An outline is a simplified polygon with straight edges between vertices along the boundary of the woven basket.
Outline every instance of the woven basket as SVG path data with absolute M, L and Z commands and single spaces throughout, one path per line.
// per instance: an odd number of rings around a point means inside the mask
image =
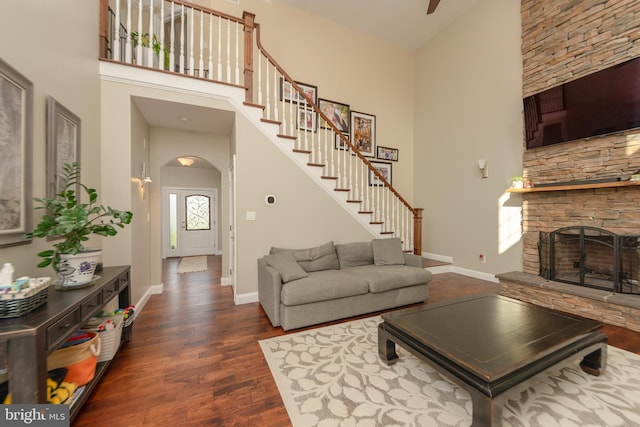
M 80 386 L 84 385 L 94 379 L 97 362 L 97 358 L 101 351 L 101 341 L 98 333 L 93 331 L 86 331 L 94 336 L 88 341 L 56 350 L 47 357 L 47 371 L 63 367 L 67 369 L 67 374 L 64 381 L 73 382 Z
M 25 315 L 46 303 L 48 294 L 48 288 L 46 287 L 33 295 L 24 298 L 7 300 L 0 300 L 0 318 L 6 318 L 19 317 Z
M 124 322 L 123 315 L 115 315 L 117 316 L 105 317 L 97 317 L 92 319 L 89 324 L 84 326 L 95 332 L 96 330 L 96 324 L 99 325 L 106 319 L 110 319 L 114 322 L 115 328 L 111 330 L 98 332 L 101 350 L 97 360 L 99 362 L 104 362 L 113 359 L 120 345 Z

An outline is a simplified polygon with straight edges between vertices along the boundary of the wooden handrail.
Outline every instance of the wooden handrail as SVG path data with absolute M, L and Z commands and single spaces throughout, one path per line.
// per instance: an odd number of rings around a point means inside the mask
M 304 98 L 308 104 L 327 124 L 339 136 L 342 143 L 350 147 L 357 156 L 367 167 L 396 197 L 402 204 L 412 212 L 414 219 L 414 254 L 421 255 L 422 251 L 422 208 L 413 208 L 386 179 L 383 175 L 376 170 L 366 157 L 362 155 L 359 149 L 352 144 L 349 140 L 328 118 L 320 109 L 318 105 L 298 86 L 293 78 L 287 74 L 285 70 L 280 65 L 268 52 L 261 43 L 261 37 L 260 24 L 255 23 L 256 35 L 256 45 L 260 51 L 267 59 L 282 75 L 285 80 L 289 82 L 296 92 Z
M 359 149 L 352 144 L 346 137 L 331 121 L 320 109 L 317 105 L 296 83 L 267 51 L 262 45 L 260 38 L 260 24 L 256 24 L 256 45 L 261 52 L 269 61 L 284 77 L 300 95 L 302 95 L 307 102 L 312 108 L 334 131 L 340 138 L 343 143 L 350 147 L 353 151 L 382 182 L 384 186 L 388 188 L 402 203 L 416 215 L 416 208 L 413 208 L 384 177 L 384 176 L 375 169 L 365 156 L 362 155 Z

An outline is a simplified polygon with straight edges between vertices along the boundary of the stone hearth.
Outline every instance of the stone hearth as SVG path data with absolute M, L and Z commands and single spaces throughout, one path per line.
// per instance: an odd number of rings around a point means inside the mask
M 500 294 L 506 296 L 545 307 L 597 320 L 607 324 L 621 327 L 640 332 L 640 296 L 635 295 L 619 294 L 607 291 L 547 280 L 538 275 L 521 272 L 512 272 L 496 275 L 500 283 Z

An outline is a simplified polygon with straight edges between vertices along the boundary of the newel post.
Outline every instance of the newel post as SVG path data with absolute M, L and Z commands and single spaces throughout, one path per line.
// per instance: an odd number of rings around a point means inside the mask
M 99 15 L 99 58 L 108 58 L 108 27 L 109 19 L 108 4 L 108 0 L 100 0 L 99 7 L 100 10 Z
M 424 208 L 414 208 L 414 254 L 421 256 L 422 254 L 422 221 L 423 217 L 422 215 Z
M 244 27 L 244 83 L 246 91 L 245 92 L 245 102 L 249 103 L 253 103 L 253 37 L 255 26 L 255 14 L 244 11 L 243 13 Z

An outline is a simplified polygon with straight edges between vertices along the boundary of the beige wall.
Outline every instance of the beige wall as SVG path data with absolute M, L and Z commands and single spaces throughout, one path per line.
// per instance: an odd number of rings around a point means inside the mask
M 511 176 L 520 175 L 522 170 L 522 121 L 520 27 L 520 4 L 511 0 L 487 0 L 480 3 L 416 53 L 415 77 L 415 183 L 416 205 L 424 208 L 423 251 L 453 258 L 455 266 L 493 274 L 520 268 L 520 199 L 504 195 Z M 489 178 L 482 180 L 477 162 L 479 158 L 488 161 Z M 488 258 L 485 264 L 479 262 L 481 252 Z
M 100 197 L 101 164 L 100 159 L 100 87 L 97 72 L 98 65 L 95 59 L 98 46 L 97 30 L 98 1 L 64 0 L 52 2 L 44 2 L 37 0 L 3 2 L 3 10 L 0 14 L 0 57 L 34 84 L 33 137 L 33 168 L 32 181 L 33 197 L 45 197 L 46 133 L 46 102 L 49 95 L 81 118 L 81 149 L 82 179 L 86 184 L 97 189 Z M 0 262 L 10 262 L 14 264 L 16 275 L 41 276 L 54 276 L 52 268 L 41 269 L 35 268 L 38 262 L 37 253 L 51 247 L 49 242 L 39 239 L 30 244 L 0 249 Z M 89 245 L 101 247 L 101 238 L 93 238 Z M 34 224 L 40 220 L 41 212 L 37 210 L 34 214 Z M 78 17 L 91 17 L 86 19 L 78 19 Z
M 267 142 L 258 130 L 248 122 L 246 118 L 239 114 L 236 119 L 235 140 L 237 160 L 236 171 L 237 205 L 236 222 L 237 264 L 235 295 L 249 295 L 257 292 L 257 259 L 268 253 L 271 246 L 298 248 L 313 247 L 331 240 L 337 243 L 370 240 L 372 236 L 288 157 L 272 144 Z M 263 201 L 268 194 L 276 195 L 277 203 L 271 207 Z M 256 212 L 256 221 L 246 221 L 246 212 Z
M 414 183 L 413 178 L 413 72 L 413 53 L 402 49 L 327 20 L 285 5 L 276 0 L 242 0 L 238 6 L 225 0 L 197 0 L 196 3 L 240 17 L 245 10 L 256 14 L 256 22 L 260 24 L 263 44 L 266 49 L 294 80 L 318 86 L 318 97 L 350 105 L 352 110 L 376 116 L 377 143 L 382 146 L 399 148 L 399 161 L 393 163 L 393 184 L 409 202 L 413 202 Z

